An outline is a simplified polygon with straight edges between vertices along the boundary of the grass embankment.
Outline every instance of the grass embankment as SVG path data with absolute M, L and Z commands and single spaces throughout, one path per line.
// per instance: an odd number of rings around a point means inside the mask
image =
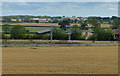
M 117 43 L 117 41 L 94 41 L 96 42 L 90 41 L 85 41 L 71 40 L 52 40 L 54 41 L 46 40 L 2 40 L 3 45 L 4 43 L 7 44 L 74 44 L 87 43 Z
M 111 41 L 95 41 L 93 44 L 93 41 L 74 41 L 60 40 L 52 40 L 54 41 L 46 40 L 2 40 L 3 46 L 2 44 L 3 47 L 14 46 L 23 46 L 21 47 L 26 46 L 33 46 L 37 47 L 40 46 L 38 47 L 43 46 L 48 46 L 46 47 L 51 46 L 51 47 L 54 46 L 52 47 L 57 46 L 57 47 L 60 46 L 66 46 L 66 47 L 70 46 L 68 47 L 73 46 L 117 46 L 118 45 L 116 41 L 115 42 Z

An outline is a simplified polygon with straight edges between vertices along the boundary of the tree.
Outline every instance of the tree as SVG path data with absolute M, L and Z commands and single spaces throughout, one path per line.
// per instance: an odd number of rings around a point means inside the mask
M 24 20 L 24 22 L 28 22 L 29 23 L 31 19 L 30 18 L 26 16 Z
M 86 22 L 82 22 L 81 25 L 81 29 L 84 30 L 88 30 L 88 24 Z
M 88 40 L 92 40 L 95 41 L 96 39 L 96 37 L 94 33 L 93 35 L 89 35 Z
M 39 23 L 39 20 L 35 20 L 35 23 Z
M 46 34 L 44 35 L 43 35 L 42 39 L 47 40 L 51 39 L 50 38 L 50 34 Z
M 112 29 L 110 28 L 109 27 L 106 31 L 106 36 L 105 36 L 107 41 L 108 39 L 109 41 L 114 39 L 114 33 Z
M 3 19 L 3 23 L 4 22 L 10 23 L 11 22 L 11 18 L 10 18 L 6 16 L 1 19 Z
M 60 40 L 66 40 L 67 38 L 67 36 L 66 31 L 59 28 L 54 28 L 53 31 L 53 39 Z
M 71 30 L 71 39 L 74 40 L 80 40 L 81 39 L 82 31 L 81 32 L 80 28 L 76 27 L 73 27 Z
M 61 26 L 59 27 L 64 30 L 66 30 L 66 25 L 70 25 L 70 20 L 66 18 L 64 19 L 57 24 Z
M 58 23 L 58 20 L 56 18 L 51 22 L 54 23 Z
M 20 25 L 16 25 L 12 27 L 10 31 L 10 34 L 11 38 L 17 39 L 21 39 L 26 37 L 25 36 L 27 32 L 26 28 L 23 26 Z
M 5 24 L 2 26 L 2 30 L 4 34 L 6 34 L 10 32 L 10 25 L 9 24 Z
M 96 39 L 96 40 L 100 41 L 104 41 L 105 39 L 105 34 L 106 36 L 105 31 L 105 29 L 99 28 L 98 28 L 94 30 L 94 35 Z
M 118 18 L 117 16 L 113 16 L 112 15 L 111 20 L 114 20 Z
M 77 21 L 79 20 L 75 19 L 74 22 L 77 23 Z
M 114 33 L 111 28 L 110 28 L 106 30 L 102 28 L 97 28 L 94 33 L 95 39 L 101 41 L 113 40 L 114 36 Z
M 118 18 L 116 19 L 112 22 L 113 27 L 112 25 L 112 29 L 116 29 L 119 28 L 120 24 L 120 19 Z
M 96 18 L 92 17 L 93 18 L 90 18 L 88 22 L 89 22 L 95 30 L 97 28 L 100 27 L 101 23 L 100 25 L 100 22 L 97 21 Z
M 73 25 L 72 28 L 81 28 L 77 25 Z

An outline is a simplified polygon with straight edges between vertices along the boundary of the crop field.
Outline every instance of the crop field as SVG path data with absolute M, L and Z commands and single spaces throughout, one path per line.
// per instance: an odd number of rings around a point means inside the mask
M 34 32 L 43 30 L 47 30 L 51 28 L 49 27 L 26 27 L 27 30 L 29 30 L 29 32 Z
M 2 66 L 3 71 L 2 69 L 3 74 L 116 74 L 118 71 L 118 55 L 117 46 L 109 46 L 107 47 L 103 46 L 99 47 L 91 46 L 86 46 L 62 47 L 64 46 L 56 47 L 47 47 L 44 46 L 40 47 L 3 47 L 2 50 L 3 62 Z
M 49 26 L 53 25 L 58 26 L 58 23 L 8 23 L 7 24 L 9 24 L 15 26 L 13 25 L 17 25 L 28 26 Z M 5 25 L 6 23 L 2 23 Z M 2 24 L 1 24 L 1 25 L 2 25 Z
M 58 23 L 7 23 L 14 26 L 15 25 L 30 26 L 51 26 L 52 25 L 59 26 Z M 111 25 L 105 23 L 100 25 L 102 26 L 100 27 L 104 28 L 112 26 Z M 70 24 L 71 26 L 76 25 L 80 26 L 80 24 L 78 23 L 72 23 Z M 87 25 L 90 27 L 91 27 L 91 25 Z M 4 22 L 3 24 L 5 24 Z M 1 25 L 1 24 L 0 23 L 0 25 Z
M 26 27 L 27 30 L 29 30 L 29 32 L 34 32 L 43 30 L 47 30 L 51 28 L 49 27 Z M 0 26 L 0 32 L 2 32 L 2 26 Z

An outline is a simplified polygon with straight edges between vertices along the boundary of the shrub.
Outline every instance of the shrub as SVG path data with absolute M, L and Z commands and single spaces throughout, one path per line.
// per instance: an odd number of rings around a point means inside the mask
M 97 28 L 99 29 L 96 29 L 94 35 L 96 35 L 96 40 L 102 41 L 113 40 L 114 36 L 114 33 L 111 28 L 109 28 L 106 30 L 101 28 Z
M 11 39 L 10 35 L 8 34 L 6 34 L 2 33 L 2 39 Z
M 42 39 L 42 35 L 35 35 L 30 39 Z
M 66 31 L 58 28 L 54 28 L 53 31 L 53 39 L 60 40 L 66 40 L 68 35 L 67 35 Z
M 71 33 L 71 39 L 74 40 L 80 40 L 82 35 L 82 32 L 79 28 L 75 27 L 76 28 L 72 28 Z
M 45 34 L 47 35 L 43 35 L 42 39 L 49 40 L 50 38 L 50 34 Z
M 23 26 L 20 25 L 16 25 L 12 27 L 10 31 L 10 34 L 11 38 L 17 39 L 21 39 L 26 37 L 25 36 L 27 32 L 26 28 Z
M 86 35 L 82 35 L 81 38 L 81 40 L 86 40 L 87 35 L 86 37 Z
M 10 28 L 11 29 L 9 24 L 4 24 L 3 26 L 2 24 L 2 29 L 3 33 L 8 34 L 10 32 Z
M 89 35 L 88 40 L 95 40 L 96 38 L 94 34 L 93 35 Z

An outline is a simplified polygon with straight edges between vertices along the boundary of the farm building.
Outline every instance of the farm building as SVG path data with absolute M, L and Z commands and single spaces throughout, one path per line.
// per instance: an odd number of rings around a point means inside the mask
M 35 21 L 37 20 L 41 22 L 52 21 L 52 19 L 48 19 L 42 18 L 30 18 Z
M 38 31 L 37 30 L 36 35 L 43 35 L 51 32 L 49 31 L 51 30 L 40 30 L 42 31 Z

